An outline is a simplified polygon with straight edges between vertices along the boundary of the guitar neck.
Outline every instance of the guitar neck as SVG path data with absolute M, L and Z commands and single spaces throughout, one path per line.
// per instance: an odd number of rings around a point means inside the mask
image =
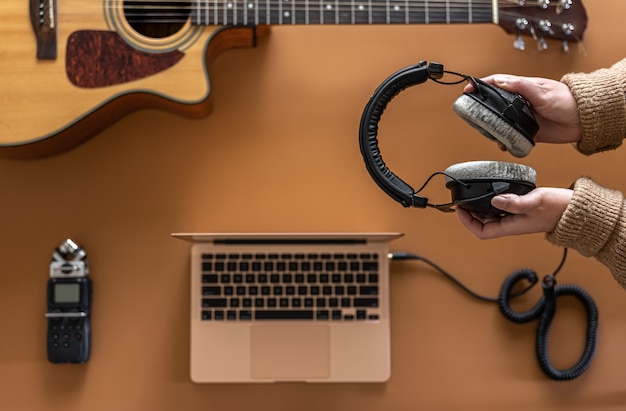
M 261 25 L 304 24 L 316 25 L 329 24 L 412 24 L 497 23 L 498 7 L 498 0 L 195 0 L 192 4 L 192 23 L 199 25 Z

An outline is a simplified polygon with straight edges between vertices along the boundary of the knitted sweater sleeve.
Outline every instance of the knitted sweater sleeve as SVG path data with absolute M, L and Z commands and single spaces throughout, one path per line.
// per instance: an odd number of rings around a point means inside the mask
M 572 199 L 554 230 L 546 235 L 547 240 L 556 245 L 571 248 L 588 257 L 593 257 L 608 267 L 621 286 L 626 290 L 626 206 L 622 192 L 605 188 L 588 178 L 583 177 L 574 182 Z
M 577 103 L 583 133 L 581 141 L 576 146 L 577 150 L 586 155 L 617 148 L 622 144 L 622 140 L 626 137 L 626 58 L 607 68 L 600 69 L 591 73 L 569 73 L 563 76 L 561 81 L 569 87 Z

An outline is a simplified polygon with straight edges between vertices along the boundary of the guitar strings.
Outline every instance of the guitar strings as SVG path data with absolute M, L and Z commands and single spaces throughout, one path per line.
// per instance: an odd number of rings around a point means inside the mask
M 321 0 L 317 2 L 306 1 L 274 0 L 248 2 L 238 1 L 214 1 L 207 0 L 202 3 L 191 4 L 187 1 L 169 2 L 165 4 L 161 3 L 158 7 L 159 12 L 154 13 L 154 1 L 139 0 L 124 6 L 125 15 L 129 22 L 158 23 L 176 23 L 185 22 L 190 16 L 180 14 L 180 10 L 199 11 L 205 18 L 207 14 L 219 23 L 222 19 L 227 20 L 233 13 L 254 15 L 262 12 L 267 19 L 272 12 L 280 20 L 296 18 L 292 15 L 284 16 L 279 13 L 292 12 L 300 12 L 318 13 L 327 15 L 332 14 L 343 16 L 347 13 L 369 13 L 376 14 L 392 12 L 399 13 L 423 13 L 425 18 L 427 13 L 433 19 L 432 13 L 439 15 L 446 13 L 449 21 L 449 14 L 470 13 L 467 1 L 450 0 L 446 5 L 440 4 L 416 5 L 407 0 L 395 2 L 395 4 L 379 1 L 374 3 L 370 0 L 363 2 L 338 0 L 327 2 Z M 472 3 L 471 15 L 473 19 L 486 22 L 492 21 L 492 6 L 490 1 L 481 1 Z M 498 2 L 505 8 L 535 7 L 540 2 L 525 2 L 520 6 L 519 2 L 514 0 L 506 0 Z M 508 11 L 500 13 L 500 18 L 507 17 L 513 18 L 524 17 L 523 14 Z M 178 11 L 178 13 L 166 14 L 166 10 Z M 142 13 L 147 9 L 152 11 L 149 13 Z M 319 3 L 319 8 L 314 7 L 315 3 Z M 558 7 L 554 3 L 549 7 Z M 436 22 L 444 22 L 436 18 Z M 249 15 L 247 21 L 252 20 Z

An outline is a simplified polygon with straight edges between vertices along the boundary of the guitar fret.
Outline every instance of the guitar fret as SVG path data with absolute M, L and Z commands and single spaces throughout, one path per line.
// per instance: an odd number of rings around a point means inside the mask
M 291 4 L 292 24 L 308 24 L 308 1 L 302 0 L 292 0 Z M 300 2 L 304 1 L 304 7 L 300 7 Z
M 385 0 L 385 23 L 389 24 L 390 20 L 389 22 L 389 0 Z
M 408 24 L 409 24 L 410 20 L 409 0 L 405 0 L 405 23 Z
M 192 9 L 191 24 L 204 25 L 246 25 L 319 24 L 424 24 L 478 23 L 491 23 L 498 18 L 492 14 L 497 8 L 497 0 L 477 2 L 473 0 L 464 1 L 460 0 L 350 0 L 318 0 L 314 2 L 307 0 L 197 0 Z
M 408 9 L 406 6 L 406 1 L 394 0 L 389 3 L 389 13 L 388 24 L 392 24 L 407 23 L 408 21 Z
M 352 24 L 369 24 L 371 20 L 371 8 L 369 0 L 352 0 Z
M 322 4 L 321 24 L 330 24 L 333 20 L 334 15 L 334 11 L 333 0 L 320 0 L 321 6 Z

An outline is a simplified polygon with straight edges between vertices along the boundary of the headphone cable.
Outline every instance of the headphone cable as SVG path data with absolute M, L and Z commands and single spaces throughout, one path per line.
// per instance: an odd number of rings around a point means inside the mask
M 501 287 L 498 297 L 488 297 L 475 292 L 468 287 L 446 270 L 428 259 L 418 255 L 405 252 L 392 252 L 387 256 L 392 260 L 417 260 L 422 261 L 436 270 L 473 297 L 483 301 L 497 303 L 502 314 L 509 320 L 515 323 L 525 323 L 539 318 L 535 348 L 537 358 L 540 366 L 545 375 L 554 380 L 561 381 L 571 380 L 578 377 L 588 368 L 595 354 L 597 343 L 598 317 L 598 309 L 592 297 L 582 288 L 572 284 L 556 285 L 556 276 L 566 261 L 568 248 L 564 248 L 560 263 L 552 273 L 545 276 L 542 281 L 543 295 L 532 308 L 524 312 L 514 311 L 510 306 L 510 300 L 517 298 L 529 291 L 538 281 L 538 275 L 531 269 L 521 269 L 514 272 L 507 277 Z M 585 308 L 587 315 L 587 326 L 585 347 L 580 358 L 572 367 L 562 370 L 555 367 L 550 359 L 548 349 L 548 335 L 556 310 L 556 298 L 563 295 L 569 295 L 578 298 Z M 511 293 L 515 285 L 525 279 L 530 285 L 515 293 Z

